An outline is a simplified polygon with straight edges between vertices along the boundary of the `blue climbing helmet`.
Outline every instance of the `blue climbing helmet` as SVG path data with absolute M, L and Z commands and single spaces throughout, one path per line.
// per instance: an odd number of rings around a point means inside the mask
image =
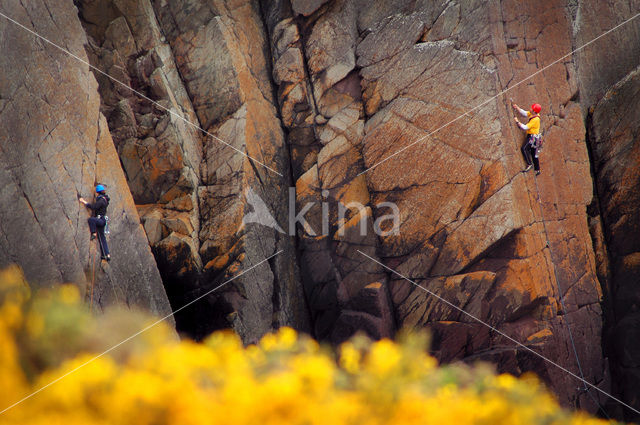
M 96 192 L 99 193 L 105 191 L 105 187 L 102 185 L 100 184 L 96 186 Z

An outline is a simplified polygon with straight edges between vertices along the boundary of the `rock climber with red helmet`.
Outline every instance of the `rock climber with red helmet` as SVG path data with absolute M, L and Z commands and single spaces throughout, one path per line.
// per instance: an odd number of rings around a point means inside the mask
M 527 124 L 522 123 L 514 115 L 514 120 L 523 131 L 526 131 L 527 137 L 525 144 L 522 146 L 522 150 L 527 166 L 522 172 L 528 172 L 533 166 L 536 172 L 536 176 L 540 174 L 539 153 L 542 147 L 542 141 L 540 133 L 540 117 L 541 105 L 536 103 L 532 104 L 530 111 L 526 111 L 520 108 L 514 103 L 512 103 L 512 107 L 524 117 L 528 118 Z

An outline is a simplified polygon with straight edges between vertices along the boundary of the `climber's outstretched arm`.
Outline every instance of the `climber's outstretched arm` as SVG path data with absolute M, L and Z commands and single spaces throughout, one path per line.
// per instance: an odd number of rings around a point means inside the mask
M 512 103 L 512 108 L 513 106 L 514 110 L 518 111 L 519 114 L 524 117 L 528 117 L 528 111 L 525 110 L 517 106 L 519 105 Z

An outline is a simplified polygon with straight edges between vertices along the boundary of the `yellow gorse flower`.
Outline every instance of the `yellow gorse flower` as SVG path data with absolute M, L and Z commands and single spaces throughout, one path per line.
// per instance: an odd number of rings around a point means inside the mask
M 231 332 L 216 332 L 202 343 L 178 340 L 172 330 L 161 325 L 99 358 L 94 357 L 145 326 L 153 319 L 141 314 L 117 309 L 98 316 L 91 315 L 74 286 L 62 286 L 55 290 L 30 294 L 19 271 L 15 268 L 0 274 L 0 410 L 66 374 L 61 380 L 0 415 L 0 424 L 64 425 L 119 424 L 153 425 L 256 424 L 362 425 L 393 424 L 511 424 L 597 425 L 605 422 L 583 414 L 571 414 L 561 408 L 534 376 L 518 378 L 509 375 L 496 375 L 486 366 L 439 366 L 426 350 L 427 340 L 419 335 L 405 335 L 396 342 L 389 340 L 371 342 L 359 336 L 340 346 L 337 354 L 289 328 L 265 336 L 258 344 L 247 347 Z

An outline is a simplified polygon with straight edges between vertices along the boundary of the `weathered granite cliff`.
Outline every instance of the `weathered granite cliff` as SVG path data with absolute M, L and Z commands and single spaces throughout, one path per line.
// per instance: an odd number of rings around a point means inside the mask
M 488 360 L 507 372 L 534 371 L 549 383 L 564 404 L 595 411 L 600 404 L 615 412 L 610 400 L 554 366 L 438 300 L 400 276 L 421 285 L 595 385 L 639 408 L 636 285 L 639 188 L 637 70 L 640 60 L 640 27 L 633 21 L 583 48 L 585 44 L 639 12 L 640 6 L 621 0 L 612 2 L 552 0 L 540 5 L 515 1 L 303 0 L 41 0 L 26 10 L 17 1 L 1 5 L 0 10 L 80 56 L 105 73 L 90 74 L 88 67 L 5 20 L 0 20 L 0 44 L 10 57 L 0 62 L 7 77 L 0 82 L 0 125 L 8 129 L 0 144 L 2 191 L 0 195 L 0 263 L 18 262 L 38 281 L 70 280 L 86 286 L 88 234 L 74 191 L 87 192 L 95 181 L 108 183 L 114 196 L 112 242 L 119 258 L 104 268 L 102 287 L 126 288 L 150 305 L 161 301 L 160 274 L 173 308 L 224 285 L 175 317 L 179 331 L 199 339 L 215 329 L 231 327 L 249 344 L 274 327 L 289 325 L 336 344 L 360 330 L 375 338 L 391 337 L 402 327 L 428 328 L 433 336 L 433 349 L 441 360 Z M 523 135 L 513 123 L 509 98 L 522 105 L 541 103 L 545 143 L 541 176 L 521 173 Z M 259 224 L 243 218 L 265 214 L 271 219 Z M 305 221 L 290 229 L 291 218 L 303 212 Z
M 600 101 L 595 104 L 589 115 L 590 130 L 589 137 L 592 153 L 597 196 L 597 203 L 593 204 L 594 217 L 601 217 L 605 237 L 599 240 L 602 251 L 601 281 L 606 283 L 608 316 L 606 345 L 612 358 L 614 390 L 632 405 L 640 405 L 640 393 L 637 386 L 640 381 L 640 291 L 638 287 L 640 280 L 640 174 L 640 69 L 636 69 L 611 88 Z
M 101 306 L 114 302 L 146 309 L 160 315 L 169 314 L 170 308 L 157 267 L 145 236 L 106 121 L 100 110 L 100 98 L 96 81 L 88 66 L 1 17 L 0 26 L 0 76 L 0 217 L 0 268 L 14 262 L 23 268 L 28 281 L 41 287 L 63 282 L 75 282 L 84 292 L 94 285 L 94 304 Z M 73 5 L 68 1 L 22 2 L 10 0 L 1 2 L 0 11 L 82 59 L 86 61 L 85 46 L 87 40 Z M 109 212 L 111 219 L 110 246 L 116 254 L 110 263 L 100 262 L 96 242 L 90 243 L 87 221 L 88 211 L 77 201 L 77 193 L 91 198 L 96 183 L 105 184 L 111 197 Z
M 268 55 L 259 6 L 245 2 L 227 6 L 224 2 L 152 1 L 78 1 L 80 15 L 89 36 L 88 50 L 93 64 L 136 91 L 128 90 L 106 77 L 99 76 L 102 110 L 106 116 L 145 229 L 174 308 L 180 307 L 275 253 L 282 252 L 178 315 L 178 329 L 198 338 L 220 328 L 232 327 L 249 343 L 272 329 L 284 324 L 308 331 L 308 316 L 296 265 L 294 239 L 269 228 L 243 223 L 243 216 L 249 209 L 246 196 L 250 191 L 265 201 L 280 222 L 285 220 L 289 180 L 288 152 L 273 96 L 273 89 L 267 66 Z

